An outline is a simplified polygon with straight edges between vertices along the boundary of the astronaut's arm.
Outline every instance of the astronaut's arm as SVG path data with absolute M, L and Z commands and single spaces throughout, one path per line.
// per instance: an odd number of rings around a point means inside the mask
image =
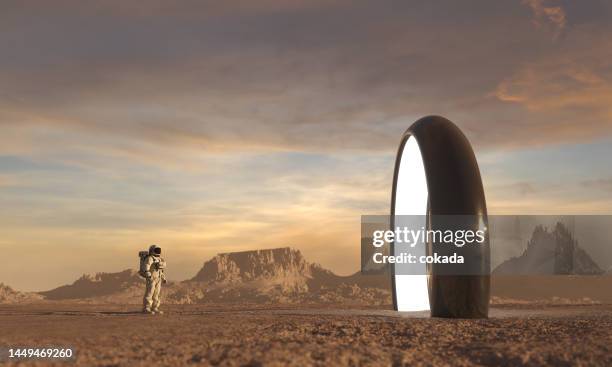
M 143 264 L 140 270 L 141 272 L 145 277 L 146 278 L 150 278 L 151 276 L 151 267 L 154 261 L 153 260 L 151 256 L 149 256 Z

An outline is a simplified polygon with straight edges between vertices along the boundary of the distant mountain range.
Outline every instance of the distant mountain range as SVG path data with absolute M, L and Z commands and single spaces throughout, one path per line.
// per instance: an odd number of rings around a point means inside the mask
M 582 249 L 567 228 L 561 223 L 557 223 L 552 231 L 542 226 L 537 226 L 534 230 L 525 250 L 521 256 L 512 258 L 502 263 L 493 271 L 493 275 L 600 275 L 604 272 L 583 248 Z
M 37 293 L 46 299 L 51 300 L 76 299 L 81 298 L 103 297 L 132 290 L 133 288 L 142 289 L 143 280 L 135 270 L 126 270 L 116 273 L 98 273 L 94 275 L 85 274 L 70 285 L 65 285 L 51 290 Z
M 327 303 L 365 305 L 391 305 L 390 279 L 388 274 L 374 275 L 363 275 L 359 272 L 349 276 L 339 276 L 317 264 L 306 261 L 299 250 L 286 247 L 270 249 L 218 254 L 204 263 L 201 269 L 190 279 L 180 282 L 170 282 L 164 286 L 162 292 L 165 303 L 182 304 L 217 303 L 261 303 L 276 304 Z M 532 300 L 560 298 L 575 299 L 587 298 L 607 302 L 612 301 L 612 297 L 607 290 L 612 286 L 612 276 L 600 277 L 559 277 L 553 275 L 599 275 L 604 273 L 582 248 L 562 224 L 557 224 L 552 231 L 540 226 L 536 227 L 522 255 L 507 260 L 494 270 L 492 281 L 492 295 L 496 303 L 500 298 Z M 0 303 L 43 302 L 52 301 L 98 303 L 140 304 L 144 290 L 144 281 L 135 270 L 126 270 L 116 273 L 98 273 L 94 275 L 84 275 L 71 284 L 42 292 L 20 292 L 0 283 Z
M 301 302 L 334 303 L 387 304 L 391 303 L 388 275 L 371 275 L 365 276 L 358 273 L 351 276 L 339 276 L 317 264 L 307 262 L 299 250 L 288 248 L 280 248 L 219 254 L 204 263 L 200 271 L 191 279 L 181 282 L 169 282 L 162 290 L 166 302 L 180 304 L 237 302 L 268 303 L 296 303 Z M 72 284 L 63 286 L 37 294 L 48 300 L 70 300 L 85 302 L 140 303 L 142 298 L 144 281 L 133 269 L 115 273 L 99 273 L 95 275 L 84 275 Z

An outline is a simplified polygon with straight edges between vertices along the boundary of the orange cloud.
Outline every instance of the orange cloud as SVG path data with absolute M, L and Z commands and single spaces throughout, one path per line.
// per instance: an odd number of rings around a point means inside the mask
M 566 14 L 563 8 L 559 6 L 545 6 L 545 0 L 523 0 L 523 3 L 530 7 L 534 15 L 533 23 L 538 27 L 546 26 L 553 34 L 553 38 L 557 38 L 565 28 L 566 24 Z
M 555 61 L 551 63 L 536 64 L 525 67 L 511 77 L 506 79 L 499 84 L 495 92 L 496 97 L 501 101 L 519 103 L 531 110 L 546 110 L 550 111 L 568 108 L 588 108 L 592 110 L 603 112 L 608 118 L 612 117 L 612 82 L 596 71 L 585 66 L 579 65 L 573 62 Z

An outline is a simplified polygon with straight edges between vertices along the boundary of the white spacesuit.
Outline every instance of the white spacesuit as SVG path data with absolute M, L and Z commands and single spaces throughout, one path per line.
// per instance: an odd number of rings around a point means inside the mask
M 145 257 L 141 263 L 140 273 L 146 278 L 146 290 L 143 299 L 143 312 L 150 314 L 163 314 L 163 312 L 159 310 L 161 290 L 161 284 L 166 282 L 164 271 L 166 265 L 165 261 L 161 256 L 161 248 L 153 244 L 149 249 L 149 254 Z

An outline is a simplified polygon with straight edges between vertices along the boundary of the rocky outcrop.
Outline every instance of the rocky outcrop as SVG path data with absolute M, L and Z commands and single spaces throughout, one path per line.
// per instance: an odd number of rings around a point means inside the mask
M 301 293 L 309 291 L 308 280 L 312 278 L 312 270 L 313 266 L 304 259 L 300 251 L 286 247 L 282 248 L 227 253 L 219 254 L 204 263 L 202 269 L 189 282 L 197 282 L 225 287 L 242 286 L 264 290 L 271 289 L 282 294 Z
M 288 278 L 298 276 L 310 276 L 310 264 L 306 262 L 299 250 L 292 249 L 288 247 L 282 248 L 248 251 L 218 254 L 210 260 L 204 263 L 203 267 L 191 281 L 211 281 L 224 282 L 240 281 L 241 282 L 263 279 Z
M 34 302 L 42 300 L 42 297 L 34 293 L 16 291 L 7 285 L 0 283 L 0 304 L 24 303 L 25 302 Z
M 536 226 L 526 249 L 521 256 L 512 258 L 502 263 L 494 270 L 493 275 L 518 275 L 522 274 L 533 275 L 600 275 L 604 273 L 601 269 L 579 245 L 567 228 L 561 223 L 557 223 L 552 232 L 542 226 Z

